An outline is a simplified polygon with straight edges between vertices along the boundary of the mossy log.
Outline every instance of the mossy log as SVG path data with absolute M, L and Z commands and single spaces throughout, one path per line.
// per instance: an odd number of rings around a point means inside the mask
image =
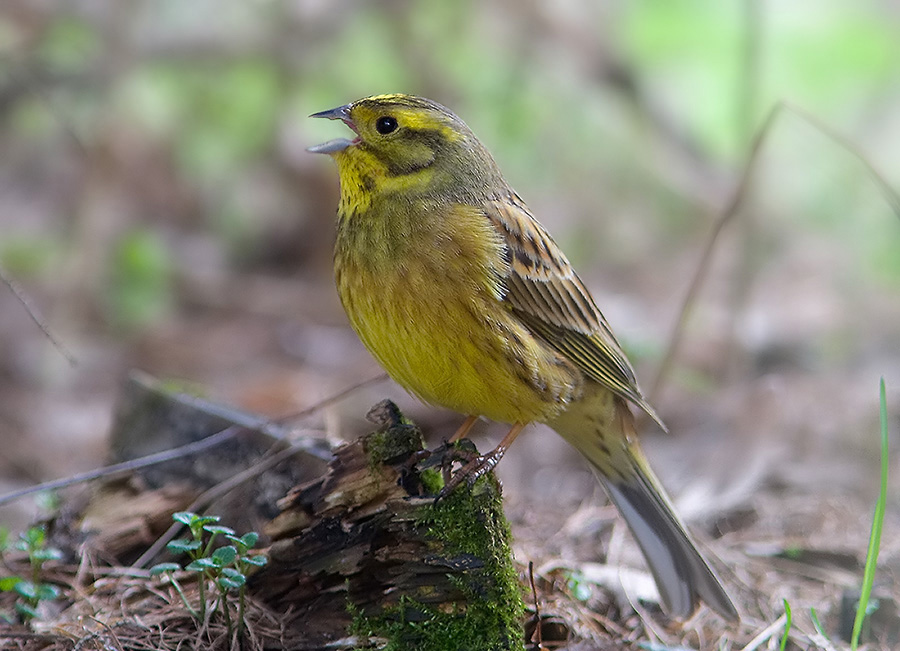
M 521 591 L 511 557 L 508 526 L 502 514 L 499 485 L 491 473 L 470 487 L 464 485 L 438 502 L 434 496 L 444 480 L 438 467 L 453 448 L 424 453 L 420 431 L 402 417 L 396 407 L 386 400 L 369 413 L 380 429 L 337 450 L 325 476 L 295 489 L 279 502 L 281 512 L 266 529 L 273 541 L 268 551 L 269 564 L 251 580 L 252 593 L 280 611 L 294 609 L 313 649 L 338 637 L 357 636 L 354 644 L 396 650 L 436 651 L 469 649 L 504 651 L 523 648 L 523 605 Z
M 491 473 L 471 486 L 464 484 L 444 499 L 436 500 L 453 459 L 476 451 L 448 446 L 425 452 L 420 430 L 404 419 L 393 402 L 381 403 L 369 413 L 377 430 L 332 452 L 320 440 L 290 441 L 299 448 L 262 473 L 252 471 L 279 449 L 288 452 L 287 431 L 256 416 L 197 399 L 143 374 L 133 374 L 125 388 L 112 431 L 113 460 L 120 461 L 219 437 L 230 431 L 232 435 L 199 453 L 174 458 L 94 486 L 75 520 L 78 531 L 67 534 L 101 557 L 128 563 L 140 556 L 145 567 L 168 558 L 162 548 L 151 554 L 146 549 L 171 523 L 171 514 L 201 500 L 203 512 L 219 516 L 221 523 L 239 531 L 262 530 L 270 563 L 250 578 L 249 595 L 263 609 L 250 609 L 270 633 L 258 637 L 270 649 L 273 633 L 288 648 L 306 651 L 379 647 L 390 650 L 440 651 L 451 650 L 507 651 L 524 649 L 522 593 L 509 548 L 509 530 L 501 509 L 500 487 Z M 248 480 L 207 501 L 200 499 L 245 473 Z

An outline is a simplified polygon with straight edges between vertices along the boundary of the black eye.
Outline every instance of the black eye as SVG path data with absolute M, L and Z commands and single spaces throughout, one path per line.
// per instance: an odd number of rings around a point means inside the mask
M 377 119 L 375 125 L 376 130 L 382 135 L 386 135 L 396 130 L 398 126 L 397 120 L 390 116 L 382 116 Z

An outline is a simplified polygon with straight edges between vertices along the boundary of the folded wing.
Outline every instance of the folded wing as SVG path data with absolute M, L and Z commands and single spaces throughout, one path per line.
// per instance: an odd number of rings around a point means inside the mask
M 505 300 L 516 315 L 532 332 L 578 366 L 586 375 L 642 409 L 665 430 L 665 426 L 641 393 L 632 367 L 604 317 L 562 251 L 532 215 L 523 201 L 512 192 L 507 200 L 487 202 L 484 212 L 506 242 L 510 273 L 506 281 Z

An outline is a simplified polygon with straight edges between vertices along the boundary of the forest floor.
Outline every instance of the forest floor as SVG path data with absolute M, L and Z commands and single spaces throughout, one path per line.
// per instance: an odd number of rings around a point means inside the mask
M 556 434 L 542 427 L 530 427 L 498 467 L 517 560 L 525 587 L 529 562 L 533 564 L 540 612 L 561 625 L 546 634 L 567 637 L 569 650 L 630 648 L 640 642 L 658 644 L 649 648 L 775 648 L 783 634 L 785 603 L 792 609 L 791 643 L 797 648 L 842 648 L 860 584 L 879 481 L 878 375 L 897 368 L 899 358 L 879 346 L 896 334 L 883 319 L 850 364 L 829 368 L 806 363 L 797 352 L 772 346 L 749 364 L 722 375 L 717 384 L 698 387 L 684 378 L 669 384 L 656 402 L 672 433 L 666 436 L 647 427 L 642 439 L 649 458 L 705 549 L 713 558 L 743 617 L 740 625 L 729 625 L 704 608 L 685 624 L 670 623 L 655 606 L 651 578 L 632 540 L 584 463 Z M 108 456 L 106 437 L 127 369 L 137 367 L 167 378 L 186 378 L 210 399 L 271 417 L 297 412 L 381 371 L 342 322 L 338 307 L 330 301 L 322 323 L 293 323 L 277 310 L 238 310 L 241 292 L 266 292 L 271 305 L 303 300 L 315 291 L 327 297 L 327 286 L 257 278 L 238 287 L 232 305 L 192 310 L 134 342 L 79 341 L 77 367 L 70 367 L 31 323 L 21 327 L 23 357 L 52 369 L 53 382 L 7 382 L 0 386 L 0 405 L 19 435 L 3 441 L 3 491 L 103 465 Z M 420 404 L 386 379 L 363 387 L 291 424 L 334 443 L 353 439 L 372 428 L 363 418 L 370 405 L 389 397 L 420 425 L 433 446 L 457 428 L 459 415 Z M 900 559 L 900 508 L 889 500 L 875 585 L 880 606 L 872 620 L 873 649 L 896 644 Z M 83 607 L 71 606 L 34 626 L 34 635 L 13 642 L 23 649 L 53 648 L 53 636 L 62 632 L 66 649 L 105 622 L 86 622 Z M 74 566 L 69 573 L 96 572 L 93 588 L 67 599 L 145 599 L 154 589 L 114 570 Z M 13 532 L 24 529 L 40 511 L 32 499 L 4 506 L 0 520 Z M 480 423 L 472 437 L 485 450 L 502 437 L 502 425 Z M 703 344 L 687 345 L 687 358 L 700 365 L 710 353 Z M 21 308 L 6 296 L 0 296 L 4 318 Z M 873 303 L 871 312 L 889 316 L 897 305 Z M 278 615 L 267 612 L 261 620 L 275 627 Z M 889 404 L 896 404 L 897 387 L 888 387 Z M 889 494 L 898 495 L 898 478 L 892 476 Z M 157 612 L 154 627 L 173 615 Z M 815 629 L 814 612 L 825 635 Z M 118 648 L 139 648 L 120 641 Z

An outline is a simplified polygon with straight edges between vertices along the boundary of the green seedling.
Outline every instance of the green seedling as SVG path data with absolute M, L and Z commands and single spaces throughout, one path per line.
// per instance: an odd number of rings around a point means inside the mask
M 870 602 L 879 551 L 887 498 L 889 462 L 888 438 L 888 423 L 885 382 L 881 377 L 880 385 L 881 462 L 880 489 L 874 512 L 859 602 L 852 631 L 851 648 L 854 651 L 858 648 L 859 639 L 866 619 L 878 606 L 877 602 Z
M 182 587 L 175 577 L 175 573 L 183 569 L 179 563 L 161 563 L 150 569 L 151 575 L 165 575 L 177 592 L 191 615 L 200 622 L 205 619 L 207 610 L 206 589 L 211 585 L 218 593 L 215 605 L 216 612 L 221 612 L 230 636 L 236 631 L 239 635 L 245 630 L 245 595 L 247 576 L 252 569 L 266 564 L 267 558 L 261 554 L 250 554 L 251 548 L 257 544 L 259 534 L 252 531 L 238 537 L 231 528 L 216 524 L 220 519 L 216 516 L 201 516 L 188 512 L 179 512 L 172 515 L 174 520 L 187 526 L 192 536 L 171 541 L 166 547 L 173 553 L 186 555 L 190 560 L 183 571 L 198 575 L 199 611 L 191 607 Z M 235 591 L 238 595 L 238 609 L 235 626 L 228 603 L 228 594 Z M 219 536 L 223 536 L 231 543 L 214 549 L 214 545 Z
M 784 631 L 782 635 L 779 647 L 779 651 L 785 651 L 792 625 L 792 613 L 790 605 L 786 598 L 784 599 L 785 619 Z
M 14 592 L 18 597 L 14 607 L 22 621 L 29 621 L 38 617 L 38 608 L 41 602 L 52 601 L 59 597 L 60 592 L 57 586 L 43 581 L 44 566 L 47 561 L 62 559 L 62 553 L 59 549 L 47 545 L 45 527 L 41 525 L 32 527 L 20 534 L 18 538 L 12 545 L 8 545 L 8 534 L 5 534 L 0 550 L 4 551 L 9 547 L 27 553 L 31 570 L 29 578 L 14 575 L 0 578 L 0 591 Z

